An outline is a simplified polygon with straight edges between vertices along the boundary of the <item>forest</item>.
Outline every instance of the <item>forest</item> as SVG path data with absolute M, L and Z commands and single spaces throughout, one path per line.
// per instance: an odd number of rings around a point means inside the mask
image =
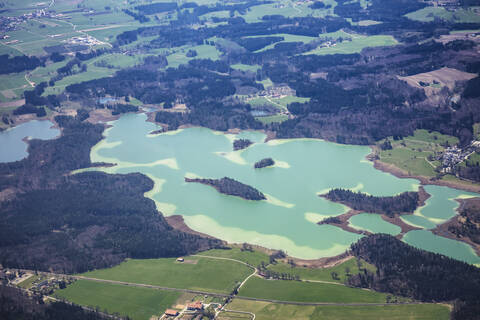
M 35 56 L 29 57 L 24 55 L 20 56 L 9 57 L 9 55 L 0 55 L 0 74 L 18 73 L 27 70 L 32 70 L 44 64 L 42 60 Z
M 467 237 L 475 243 L 480 245 L 480 199 L 469 199 L 464 201 L 461 206 L 459 210 L 459 215 L 453 218 L 453 223 L 448 225 L 448 231 L 455 235 L 457 238 Z
M 395 214 L 408 213 L 413 213 L 419 204 L 419 192 L 404 192 L 396 196 L 384 197 L 378 197 L 358 192 L 356 192 L 346 189 L 331 189 L 329 192 L 322 196 L 331 201 L 342 203 L 353 209 L 373 213 L 384 214 L 392 218 Z
M 185 178 L 185 182 L 193 182 L 200 183 L 214 187 L 218 192 L 229 195 L 236 196 L 240 197 L 247 200 L 264 200 L 266 199 L 265 195 L 256 189 L 250 186 L 230 178 L 224 177 L 225 178 L 217 179 Z
M 391 236 L 383 234 L 375 234 L 361 239 L 350 247 L 354 255 L 374 265 L 377 269 L 376 273 L 372 273 L 365 269 L 363 273 L 351 276 L 348 280 L 349 285 L 367 288 L 430 302 L 455 301 L 452 318 L 456 320 L 465 319 L 476 319 L 480 310 L 480 270 L 475 266 L 441 255 L 414 248 Z
M 5 320 L 56 320 L 60 319 L 81 320 L 102 320 L 107 318 L 96 312 L 87 311 L 79 306 L 68 304 L 64 302 L 57 301 L 47 304 L 43 302 L 42 297 L 36 296 L 29 296 L 17 288 L 8 286 L 0 285 L 0 319 Z
M 102 138 L 103 126 L 90 124 L 71 117 L 60 116 L 55 119 L 64 132 L 60 138 L 46 141 L 34 140 L 30 142 L 29 156 L 25 159 L 11 163 L 0 164 L 0 190 L 16 190 L 17 197 L 1 203 L 0 210 L 3 214 L 0 218 L 0 265 L 38 270 L 51 270 L 63 273 L 76 273 L 117 264 L 127 257 L 138 258 L 172 257 L 187 254 L 217 246 L 222 243 L 217 240 L 207 239 L 173 230 L 158 212 L 152 200 L 146 198 L 142 195 L 153 187 L 153 182 L 141 174 L 111 175 L 99 172 L 88 172 L 70 175 L 70 171 L 95 165 L 90 162 L 90 148 Z

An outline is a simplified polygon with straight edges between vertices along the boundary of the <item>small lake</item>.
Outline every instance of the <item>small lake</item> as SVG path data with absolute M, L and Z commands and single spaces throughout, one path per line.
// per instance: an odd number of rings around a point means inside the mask
M 0 154 L 0 162 L 10 162 L 20 160 L 28 156 L 27 150 L 28 146 L 24 139 L 38 139 L 47 140 L 55 138 L 60 135 L 60 130 L 52 127 L 53 123 L 48 120 L 37 121 L 39 120 L 33 120 L 19 125 L 13 128 L 0 132 L 0 145 L 1 149 Z
M 315 224 L 326 217 L 339 215 L 349 210 L 344 206 L 317 196 L 333 188 L 347 188 L 378 196 L 391 196 L 405 191 L 418 190 L 419 182 L 414 179 L 401 179 L 375 169 L 365 158 L 370 151 L 370 147 L 342 145 L 315 139 L 274 140 L 264 143 L 265 136 L 262 132 L 244 131 L 238 135 L 226 134 L 203 128 L 191 128 L 155 135 L 148 134 L 161 127 L 146 121 L 146 114 L 128 114 L 109 124 L 113 126 L 106 130 L 104 139 L 91 150 L 92 161 L 118 163 L 116 167 L 91 169 L 114 173 L 142 172 L 155 181 L 155 188 L 146 195 L 155 201 L 158 209 L 166 216 L 180 214 L 190 228 L 235 243 L 246 242 L 284 251 L 294 257 L 312 259 L 340 254 L 363 235 L 351 233 L 330 225 Z M 404 241 L 418 247 L 443 254 L 471 263 L 478 264 L 480 260 L 471 247 L 463 243 L 435 236 L 427 230 L 453 216 L 458 203 L 454 199 L 460 197 L 470 197 L 479 195 L 444 187 L 426 186 L 425 189 L 433 196 L 415 214 L 404 219 L 405 222 L 424 227 L 426 230 L 412 231 L 404 235 Z M 214 188 L 201 184 L 184 182 L 184 177 L 220 178 L 228 176 L 258 189 L 268 197 L 265 201 L 251 201 L 218 193 Z M 378 215 L 362 214 L 350 219 L 352 226 L 365 230 L 395 234 L 400 232 L 398 227 L 383 220 Z M 232 144 L 236 138 L 247 138 L 256 142 L 245 150 L 233 151 Z M 261 169 L 253 169 L 254 162 L 270 156 L 276 161 L 275 166 Z

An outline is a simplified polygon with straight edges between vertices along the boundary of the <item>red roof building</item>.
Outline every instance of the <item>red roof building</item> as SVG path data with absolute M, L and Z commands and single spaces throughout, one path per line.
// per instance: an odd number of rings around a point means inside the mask
M 180 313 L 177 311 L 172 309 L 168 309 L 165 311 L 165 315 L 170 316 L 176 316 Z
M 203 303 L 200 301 L 195 301 L 197 302 L 190 303 L 187 305 L 187 309 L 190 310 L 202 310 L 203 308 Z

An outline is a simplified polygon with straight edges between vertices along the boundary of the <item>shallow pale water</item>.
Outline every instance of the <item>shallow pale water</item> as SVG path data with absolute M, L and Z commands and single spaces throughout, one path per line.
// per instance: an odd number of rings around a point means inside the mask
M 57 137 L 60 133 L 60 129 L 52 128 L 53 124 L 51 121 L 45 120 L 41 121 L 33 120 L 19 125 L 13 128 L 0 132 L 0 162 L 10 162 L 20 160 L 28 156 L 27 148 L 28 148 L 27 143 L 23 141 L 24 138 L 48 140 Z
M 204 128 L 191 128 L 158 135 L 148 135 L 159 127 L 146 121 L 146 114 L 129 114 L 112 123 L 112 127 L 105 132 L 106 138 L 93 148 L 91 155 L 92 161 L 115 162 L 118 166 L 102 169 L 107 172 L 118 173 L 140 172 L 147 175 L 155 181 L 155 189 L 145 194 L 155 201 L 159 210 L 165 215 L 182 214 L 188 226 L 195 230 L 232 242 L 247 242 L 285 251 L 295 257 L 310 259 L 340 254 L 361 236 L 330 225 L 319 225 L 315 223 L 326 217 L 342 214 L 348 210 L 345 206 L 331 202 L 318 196 L 332 188 L 348 188 L 378 196 L 391 196 L 405 191 L 418 190 L 418 181 L 413 179 L 399 179 L 389 174 L 377 170 L 364 158 L 371 150 L 363 146 L 349 146 L 311 139 L 274 140 L 264 144 L 265 134 L 247 130 L 237 135 L 225 134 Z M 452 197 L 468 194 L 452 189 L 439 189 L 427 187 L 427 192 L 432 192 L 433 196 L 415 217 L 429 221 L 429 228 L 455 214 L 456 203 Z M 251 201 L 218 193 L 214 188 L 201 184 L 183 182 L 185 177 L 221 178 L 227 176 L 254 187 L 264 193 L 268 199 L 264 201 Z M 398 229 L 379 218 L 370 217 L 367 221 L 353 221 L 356 225 L 378 232 L 396 233 Z M 458 256 L 458 241 L 452 241 L 455 245 L 442 242 L 442 249 L 447 255 L 477 264 L 478 258 L 473 251 Z M 237 138 L 247 138 L 256 142 L 248 148 L 233 152 L 232 141 Z M 254 170 L 253 163 L 267 157 L 274 158 L 276 166 Z M 414 234 L 409 233 L 405 240 L 432 251 L 430 243 L 415 242 Z
M 389 234 L 394 236 L 399 234 L 401 232 L 401 228 L 398 226 L 390 223 L 382 219 L 380 215 L 376 214 L 368 213 L 363 213 L 353 216 L 349 220 L 349 225 L 354 228 L 360 230 L 365 230 L 374 233 L 384 233 Z

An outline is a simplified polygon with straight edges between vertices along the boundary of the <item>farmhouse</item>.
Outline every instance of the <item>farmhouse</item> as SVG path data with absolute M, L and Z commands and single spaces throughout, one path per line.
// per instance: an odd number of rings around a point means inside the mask
M 190 303 L 187 305 L 187 309 L 189 310 L 193 310 L 197 311 L 199 310 L 203 310 L 203 303 L 200 301 L 195 301 L 197 302 Z
M 177 311 L 173 309 L 167 309 L 164 314 L 166 315 L 164 316 L 170 316 L 175 317 L 179 314 L 178 311 Z

